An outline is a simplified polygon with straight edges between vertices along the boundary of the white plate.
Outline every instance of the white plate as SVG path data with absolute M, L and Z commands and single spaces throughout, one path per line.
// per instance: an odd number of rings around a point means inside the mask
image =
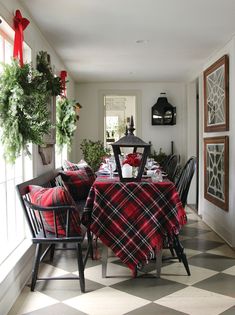
M 101 169 L 98 173 L 102 175 L 109 175 L 110 173 L 110 171 L 102 170 Z
M 152 175 L 148 174 L 143 174 L 142 177 L 145 178 L 151 178 Z

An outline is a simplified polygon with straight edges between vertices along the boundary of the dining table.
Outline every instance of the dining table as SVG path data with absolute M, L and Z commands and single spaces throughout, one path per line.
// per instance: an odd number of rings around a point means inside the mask
M 119 177 L 110 178 L 109 176 L 98 176 L 94 182 L 90 190 L 84 209 L 82 217 L 82 222 L 102 243 L 110 248 L 117 257 L 132 270 L 132 274 L 135 275 L 137 270 L 150 261 L 156 253 L 156 250 L 161 250 L 166 239 L 170 242 L 174 234 L 178 235 L 181 228 L 187 222 L 187 218 L 174 183 L 166 179 L 162 181 L 156 182 L 147 177 L 137 182 L 120 182 Z

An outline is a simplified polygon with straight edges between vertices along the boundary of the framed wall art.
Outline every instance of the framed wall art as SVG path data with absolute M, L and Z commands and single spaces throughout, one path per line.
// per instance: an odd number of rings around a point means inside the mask
M 229 141 L 228 136 L 222 136 L 220 137 L 213 137 L 204 139 L 204 176 L 205 180 L 204 191 L 204 197 L 211 202 L 217 206 L 227 211 L 228 209 L 228 198 L 229 200 L 228 191 L 228 182 L 229 168 L 228 161 Z
M 229 64 L 228 57 L 229 56 L 225 55 L 218 60 L 208 68 L 204 72 L 204 128 L 205 132 L 225 131 L 229 129 L 229 70 L 228 72 Z

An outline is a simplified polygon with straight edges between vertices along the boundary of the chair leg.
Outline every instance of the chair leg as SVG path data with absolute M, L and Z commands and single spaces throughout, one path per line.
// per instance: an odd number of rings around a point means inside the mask
M 172 245 L 169 245 L 169 249 L 171 253 L 172 257 L 175 257 L 175 253 Z
M 160 278 L 161 273 L 162 261 L 162 248 L 161 250 L 157 250 L 157 248 L 155 252 L 156 256 L 156 277 L 159 278 Z
M 108 253 L 108 247 L 104 245 L 102 247 L 102 260 L 101 258 L 102 262 L 102 277 L 105 278 L 107 277 L 107 269 Z
M 84 270 L 84 266 L 82 256 L 82 250 L 81 245 L 79 242 L 77 245 L 77 257 L 78 267 L 79 277 L 81 292 L 85 293 L 85 285 Z
M 52 262 L 54 257 L 55 248 L 55 244 L 53 244 L 51 245 L 50 254 L 50 262 Z
M 37 244 L 36 246 L 34 262 L 33 266 L 32 275 L 31 287 L 31 291 L 34 291 L 37 279 L 38 272 L 40 261 L 41 252 L 42 248 L 42 244 Z
M 184 249 L 182 245 L 179 240 L 178 236 L 176 234 L 174 237 L 173 243 L 173 247 L 180 262 L 182 261 L 186 270 L 188 275 L 190 276 L 191 275 L 188 263 L 187 258 L 184 252 Z
M 89 229 L 88 228 L 87 233 L 88 247 L 86 261 L 90 253 L 90 255 L 91 259 L 94 260 L 93 245 L 93 236 Z

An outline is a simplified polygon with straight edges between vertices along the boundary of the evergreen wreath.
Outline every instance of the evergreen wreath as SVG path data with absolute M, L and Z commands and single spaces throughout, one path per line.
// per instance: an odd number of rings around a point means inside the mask
M 66 97 L 62 96 L 56 100 L 56 143 L 61 151 L 65 144 L 70 152 L 71 149 L 72 139 L 77 126 L 77 122 L 75 108 L 75 103 L 77 103 L 73 100 L 70 100 Z
M 11 64 L 3 64 L 3 71 L 0 77 L 0 113 L 1 135 L 1 141 L 4 147 L 4 156 L 7 162 L 14 163 L 16 159 L 21 153 L 22 148 L 29 155 L 28 143 L 42 144 L 44 135 L 50 132 L 51 125 L 47 106 L 49 97 L 49 93 L 47 89 L 47 82 L 37 70 L 33 69 L 32 64 L 26 63 L 21 68 L 16 60 L 12 60 Z
M 41 74 L 42 72 L 43 77 L 47 82 L 47 90 L 50 91 L 53 96 L 57 96 L 60 95 L 61 91 L 61 82 L 60 77 L 58 77 L 54 76 L 51 66 L 50 61 L 50 55 L 45 51 L 41 51 L 37 54 L 36 61 L 37 65 L 37 69 Z

